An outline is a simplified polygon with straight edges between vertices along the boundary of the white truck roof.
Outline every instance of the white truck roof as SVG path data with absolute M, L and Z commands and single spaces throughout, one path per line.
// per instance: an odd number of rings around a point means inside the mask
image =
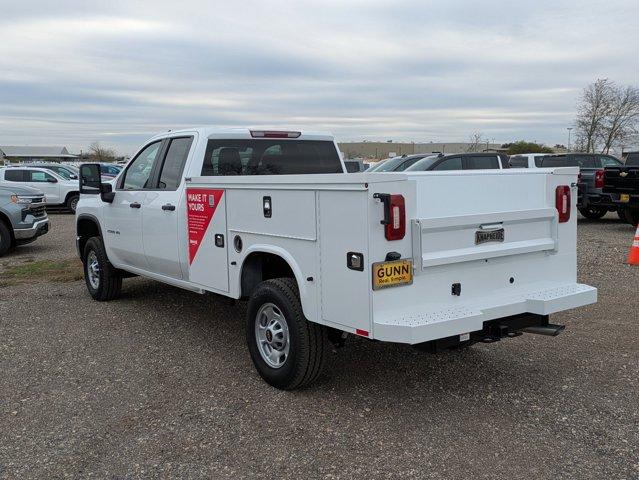
M 238 128 L 234 127 L 230 127 L 224 128 L 212 126 L 196 126 L 196 127 L 173 130 L 156 134 L 151 140 L 157 138 L 162 138 L 168 135 L 173 136 L 183 134 L 189 134 L 196 133 L 206 138 L 219 138 L 232 139 L 245 138 L 247 139 L 260 138 L 253 136 L 256 132 L 298 132 L 300 136 L 292 137 L 291 140 L 309 140 L 334 141 L 333 135 L 327 132 L 309 131 L 303 131 L 298 129 L 276 128 L 278 127 L 269 128 L 247 127 Z

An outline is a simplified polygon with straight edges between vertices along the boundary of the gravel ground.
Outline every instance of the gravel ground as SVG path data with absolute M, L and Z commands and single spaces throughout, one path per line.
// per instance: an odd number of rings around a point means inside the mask
M 462 352 L 432 355 L 420 353 L 407 346 L 370 342 L 356 337 L 334 355 L 328 373 L 312 388 L 298 392 L 280 392 L 265 385 L 254 371 L 244 341 L 245 303 L 232 304 L 214 296 L 202 296 L 139 278 L 125 280 L 123 299 L 109 303 L 91 302 L 83 283 L 32 283 L 0 288 L 0 478 L 145 478 L 168 477 L 191 478 L 416 478 L 639 479 L 639 294 L 639 268 L 624 265 L 634 230 L 609 216 L 602 221 L 579 221 L 579 279 L 599 288 L 599 304 L 553 316 L 553 322 L 567 324 L 566 332 L 556 338 L 527 335 L 489 345 L 480 344 Z M 0 266 L 47 258 L 63 259 L 74 257 L 73 216 L 53 214 L 51 233 L 1 260 Z

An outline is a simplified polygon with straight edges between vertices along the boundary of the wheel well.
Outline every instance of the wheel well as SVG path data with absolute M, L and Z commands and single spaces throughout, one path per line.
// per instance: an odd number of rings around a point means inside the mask
M 66 195 L 64 203 L 66 204 L 68 201 L 70 197 L 75 196 L 79 196 L 79 192 L 75 191 L 71 191 L 73 192 L 68 192 Z
M 95 220 L 87 218 L 80 218 L 77 223 L 77 235 L 79 239 L 79 249 L 81 256 L 84 249 L 85 245 L 89 238 L 97 236 L 101 236 L 100 228 L 99 227 Z
M 4 213 L 0 212 L 0 222 L 3 222 L 7 227 L 10 233 L 11 237 L 11 245 L 13 245 L 15 241 L 15 239 L 12 224 L 9 218 Z
M 245 298 L 249 297 L 255 287 L 261 282 L 269 279 L 286 277 L 296 279 L 293 271 L 287 262 L 281 257 L 275 254 L 263 252 L 252 252 L 245 260 L 242 267 L 241 278 L 241 297 Z

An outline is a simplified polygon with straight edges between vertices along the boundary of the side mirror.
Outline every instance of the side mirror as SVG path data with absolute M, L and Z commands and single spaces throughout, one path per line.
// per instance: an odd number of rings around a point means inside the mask
M 51 177 L 47 177 L 46 180 L 49 183 L 58 183 L 57 179 Z
M 70 174 L 69 177 L 70 179 L 74 180 L 78 179 L 78 176 L 75 174 Z
M 112 185 L 107 183 L 102 183 L 101 177 L 100 166 L 99 164 L 83 164 L 80 168 L 79 189 L 81 194 L 100 194 L 101 200 L 107 203 L 112 203 L 112 202 L 116 193 L 112 191 Z

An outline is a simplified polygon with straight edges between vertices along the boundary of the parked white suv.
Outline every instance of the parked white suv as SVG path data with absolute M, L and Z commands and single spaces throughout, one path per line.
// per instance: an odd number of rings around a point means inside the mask
M 99 164 L 82 164 L 80 177 L 82 195 L 77 210 L 77 245 L 84 267 L 87 288 L 93 299 L 104 301 L 118 298 L 125 276 L 136 274 L 199 293 L 211 292 L 236 299 L 248 298 L 246 326 L 248 349 L 258 373 L 270 384 L 283 390 L 308 385 L 320 374 L 331 344 L 339 344 L 347 333 L 382 341 L 412 344 L 429 351 L 517 336 L 523 332 L 556 335 L 564 326 L 548 323 L 550 314 L 596 301 L 596 288 L 577 283 L 575 186 L 578 168 L 484 170 L 346 174 L 333 138 L 328 134 L 237 129 L 200 128 L 160 134 L 146 142 L 114 183 L 101 183 Z
M 47 206 L 63 206 L 74 212 L 75 212 L 79 197 L 79 184 L 77 180 L 66 179 L 49 169 L 24 166 L 0 169 L 0 183 L 5 182 L 8 184 L 17 183 L 35 188 L 43 192 L 45 196 L 45 201 Z

